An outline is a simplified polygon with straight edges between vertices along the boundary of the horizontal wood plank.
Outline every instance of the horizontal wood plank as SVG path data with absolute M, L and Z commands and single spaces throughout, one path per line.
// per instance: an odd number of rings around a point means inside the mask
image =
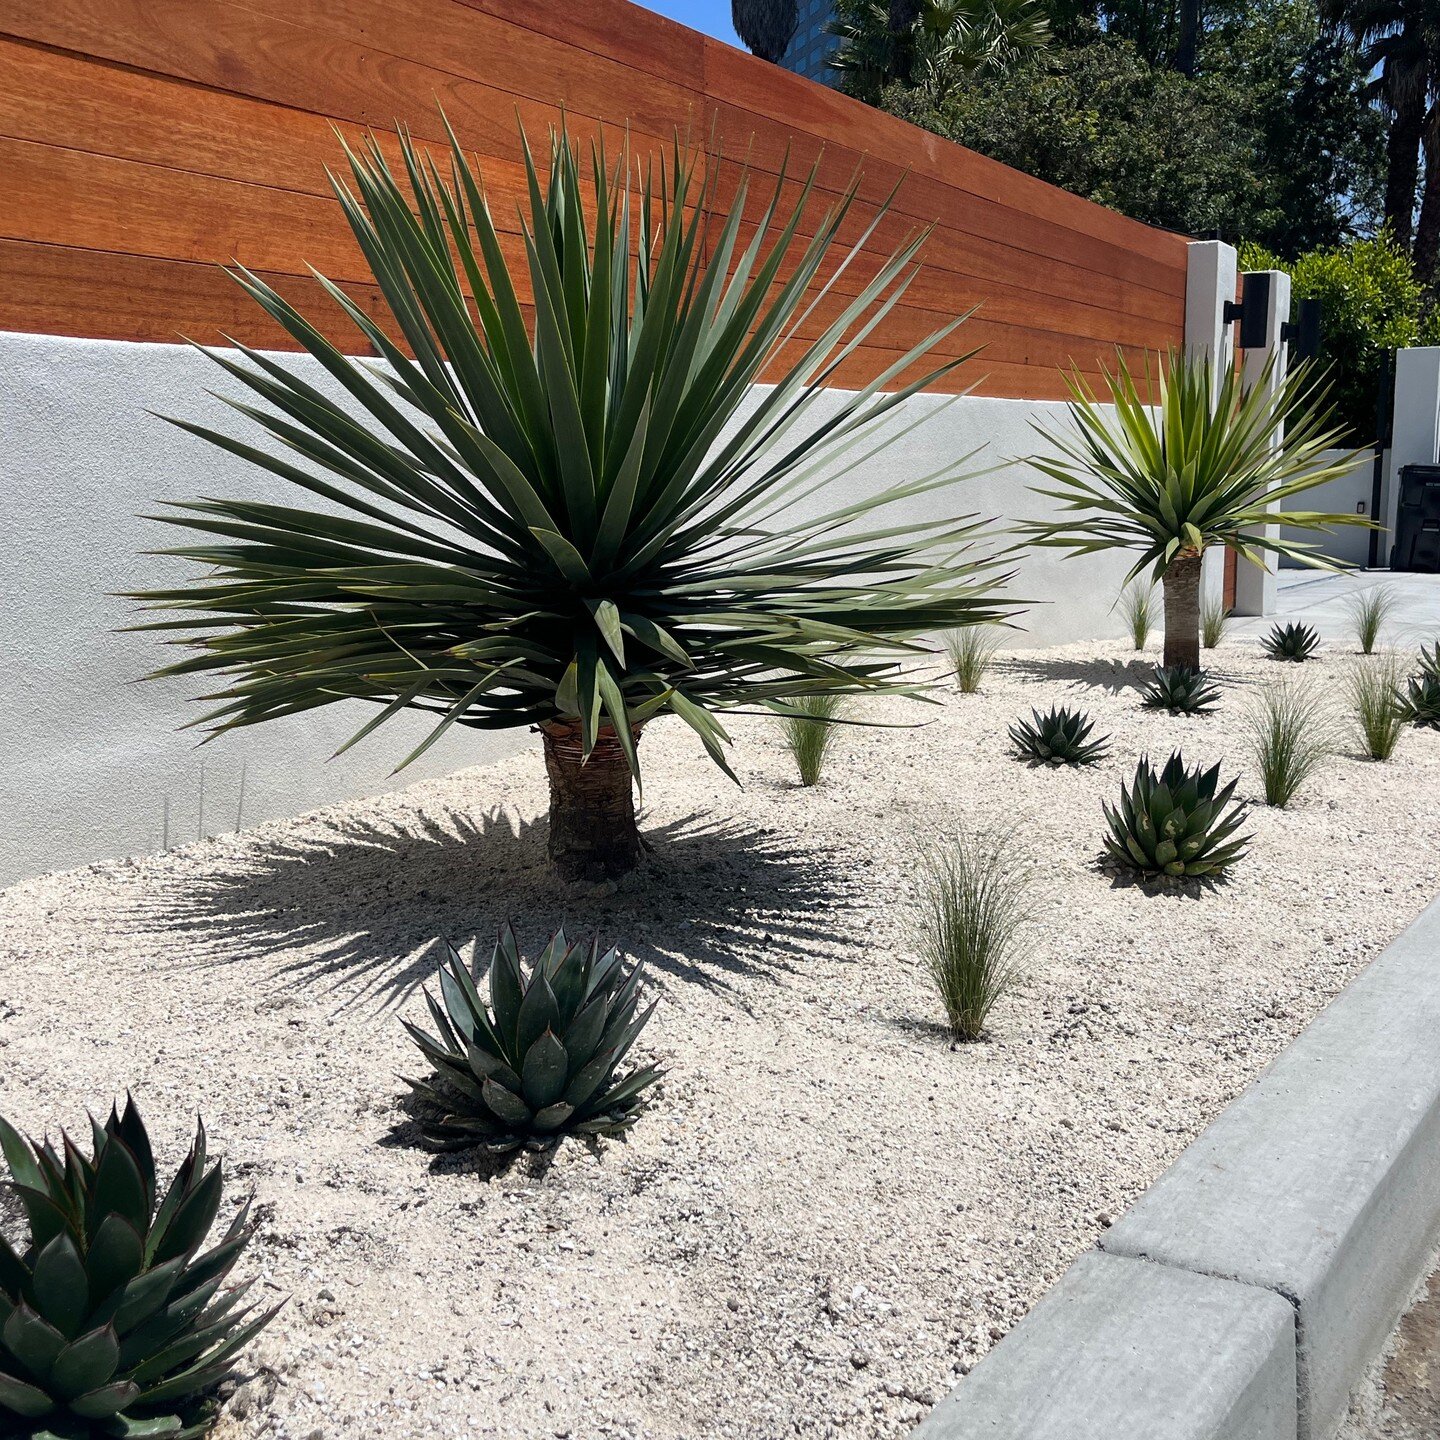
M 521 259 L 518 207 L 524 196 L 519 123 L 537 145 L 562 112 L 572 133 L 653 154 L 681 132 L 716 144 L 715 205 L 731 205 L 745 162 L 753 174 L 743 238 L 748 239 L 789 152 L 788 204 L 812 162 L 817 186 L 800 234 L 807 237 L 857 172 L 860 198 L 840 234 L 853 243 L 897 184 L 895 204 L 798 335 L 812 340 L 909 232 L 933 226 L 908 293 L 835 377 L 837 385 L 860 384 L 965 309 L 979 312 L 936 349 L 941 358 L 985 348 L 942 387 L 1043 399 L 1064 397 L 1063 366 L 1095 378 L 1117 352 L 1135 360 L 1178 343 L 1183 330 L 1185 240 L 1106 211 L 619 0 L 563 5 L 557 0 L 213 0 L 10 0 L 0 15 L 0 158 L 10 203 L 0 211 L 0 327 L 112 338 L 165 341 L 180 331 L 210 342 L 226 331 L 251 344 L 284 346 L 284 338 L 217 266 L 238 259 L 308 308 L 323 301 L 308 265 L 335 279 L 384 324 L 384 306 L 330 191 L 326 168 L 345 168 L 335 129 L 353 143 L 371 126 L 394 157 L 393 124 L 406 123 L 422 144 L 444 145 L 437 100 L 479 161 L 508 256 Z

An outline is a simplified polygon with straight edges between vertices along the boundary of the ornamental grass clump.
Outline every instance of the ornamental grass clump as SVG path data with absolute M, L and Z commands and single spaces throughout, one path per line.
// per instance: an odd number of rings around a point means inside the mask
M 1386 622 L 1394 614 L 1398 601 L 1393 588 L 1387 585 L 1377 585 L 1349 597 L 1345 604 L 1360 649 L 1366 656 L 1373 653 Z
M 728 772 L 723 711 L 769 709 L 814 691 L 913 693 L 911 664 L 939 630 L 1000 620 L 1018 606 L 997 596 L 1007 564 L 977 521 L 946 504 L 934 520 L 901 522 L 898 506 L 954 484 L 968 456 L 838 504 L 825 499 L 908 429 L 905 400 L 944 381 L 964 360 L 951 337 L 963 315 L 925 336 L 869 380 L 830 388 L 914 280 L 923 232 L 874 264 L 874 237 L 887 212 L 860 214 L 860 176 L 828 203 L 817 174 L 779 174 L 758 198 L 748 171 L 716 185 L 712 166 L 680 148 L 657 160 L 584 148 L 558 132 L 539 166 L 521 135 L 523 201 L 500 221 L 520 234 L 501 238 L 482 181 L 458 141 L 425 149 L 400 133 L 396 170 L 376 138 L 345 148 L 349 175 L 332 183 L 387 314 L 382 324 L 335 283 L 318 281 L 350 333 L 333 340 L 258 274 L 235 270 L 240 286 L 327 374 L 325 390 L 270 352 L 206 351 L 246 395 L 229 403 L 259 440 L 180 421 L 183 428 L 284 483 L 290 503 L 237 498 L 192 501 L 165 518 L 192 533 L 177 553 L 199 569 L 183 583 L 141 596 L 163 616 L 152 622 L 193 653 L 160 673 L 204 676 L 216 707 L 197 721 L 216 733 L 351 700 L 374 709 L 352 744 L 407 710 L 421 710 L 432 726 L 403 765 L 455 728 L 539 730 L 550 788 L 548 855 L 563 879 L 607 879 L 634 868 L 643 852 L 634 812 L 642 731 L 656 715 L 675 714 Z M 354 355 L 356 333 L 380 360 Z
M 1232 614 L 1221 599 L 1211 599 L 1204 602 L 1201 607 L 1201 637 L 1203 648 L 1214 649 L 1218 647 L 1227 632 Z
M 1164 665 L 1200 667 L 1200 583 L 1203 553 L 1227 545 L 1246 560 L 1263 566 L 1271 553 L 1317 567 L 1334 568 L 1312 545 L 1286 537 L 1295 530 L 1323 531 L 1338 525 L 1371 524 L 1361 516 L 1290 509 L 1288 500 L 1350 470 L 1355 457 L 1323 458 L 1341 437 L 1326 400 L 1326 385 L 1309 366 L 1297 366 L 1276 384 L 1270 367 L 1248 388 L 1235 366 L 1222 366 L 1217 378 L 1207 357 L 1172 355 L 1157 380 L 1146 374 L 1143 394 L 1123 359 L 1107 381 L 1112 403 L 1102 405 L 1078 371 L 1071 381 L 1070 426 L 1062 430 L 1036 425 L 1050 447 L 1029 461 L 1056 484 L 1034 492 L 1061 507 L 1061 519 L 1029 522 L 1022 528 L 1040 544 L 1060 547 L 1076 555 L 1111 549 L 1139 551 L 1127 578 L 1145 575 L 1164 586 Z
M 788 703 L 791 713 L 784 715 L 780 721 L 784 741 L 795 762 L 801 786 L 815 786 L 821 778 L 825 762 L 839 727 L 836 722 L 846 709 L 848 697 L 834 693 L 818 692 L 798 697 Z
M 223 1191 L 222 1167 L 208 1163 L 203 1124 L 174 1178 L 161 1194 L 148 1133 L 133 1100 L 127 1097 L 123 1111 L 113 1108 L 103 1126 L 91 1119 L 91 1156 L 62 1133 L 59 1146 L 26 1139 L 0 1118 L 0 1141 L 21 1226 L 19 1239 L 0 1236 L 0 1433 L 40 1440 L 99 1440 L 103 1437 L 163 1437 L 167 1440 L 192 1440 L 209 1432 L 215 1417 L 214 1390 L 232 1376 L 239 1351 L 279 1310 L 243 1304 L 253 1280 L 235 1286 L 225 1283 L 254 1232 L 248 1200 L 207 1250 L 206 1240 L 219 1212 Z
M 1288 806 L 1302 785 L 1320 769 L 1327 757 L 1334 753 L 1336 736 L 1333 717 L 1318 686 L 1283 680 L 1266 684 L 1253 699 L 1246 714 L 1250 751 L 1267 806 L 1282 808 Z
M 975 625 L 949 630 L 941 638 L 949 662 L 950 672 L 959 691 L 966 694 L 977 693 L 998 649 L 1001 637 L 996 627 Z
M 1380 653 L 1356 663 L 1346 679 L 1354 728 L 1364 754 L 1377 761 L 1388 761 L 1393 754 L 1406 724 L 1406 703 L 1402 690 L 1405 680 L 1404 668 L 1396 654 Z
M 655 1064 L 619 1069 L 659 1002 L 640 1009 L 641 966 L 626 969 L 614 948 L 601 955 L 597 944 L 571 945 L 559 929 L 533 965 L 525 966 L 511 927 L 506 924 L 489 962 L 489 1003 L 480 994 L 475 976 L 461 955 L 450 946 L 438 972 L 440 1000 L 424 992 L 436 1034 L 406 1021 L 405 1027 L 435 1070 L 429 1079 L 407 1079 L 422 1108 L 421 1132 L 427 1143 L 444 1151 L 479 1146 L 500 1155 L 521 1148 L 547 1150 L 567 1135 L 623 1135 L 637 1119 L 662 1072 Z
M 992 1008 L 1016 984 L 1023 958 L 1022 935 L 1037 913 L 1039 893 L 1033 863 L 1007 839 L 964 833 L 952 841 L 937 844 L 926 854 L 919 937 L 919 951 L 945 1011 L 951 1035 L 957 1044 L 981 1040 Z
M 1109 736 L 1089 739 L 1095 723 L 1082 711 L 1053 707 L 1046 713 L 1032 709 L 1032 721 L 1018 721 L 1008 729 L 1016 754 L 1022 759 L 1054 765 L 1082 766 L 1097 763 L 1109 754 Z
M 1117 605 L 1129 631 L 1134 649 L 1139 652 L 1144 649 L 1153 630 L 1156 618 L 1154 585 L 1131 583 L 1121 591 Z
M 1312 658 L 1320 646 L 1320 636 L 1312 626 L 1298 622 L 1290 622 L 1285 624 L 1276 623 L 1269 634 L 1262 639 L 1261 646 L 1265 653 L 1275 660 L 1300 663 Z
M 1174 752 L 1158 776 L 1146 758 L 1141 759 L 1130 787 L 1122 787 L 1118 805 L 1101 802 L 1110 828 L 1104 842 L 1107 854 L 1114 863 L 1148 877 L 1170 880 L 1222 877 L 1248 848 L 1249 836 L 1236 836 L 1247 814 L 1242 804 L 1231 805 L 1237 779 L 1220 788 L 1218 764 L 1208 770 L 1186 768 L 1181 752 Z
M 1152 677 L 1140 690 L 1142 704 L 1147 708 L 1164 710 L 1171 714 L 1198 714 L 1208 712 L 1218 704 L 1220 692 L 1218 686 L 1209 679 L 1206 672 L 1182 665 L 1171 667 L 1157 666 Z

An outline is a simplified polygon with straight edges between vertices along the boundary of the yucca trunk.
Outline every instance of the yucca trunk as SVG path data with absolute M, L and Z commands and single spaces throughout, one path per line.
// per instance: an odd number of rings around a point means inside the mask
M 1168 668 L 1182 665 L 1198 670 L 1200 666 L 1200 586 L 1202 562 L 1201 555 L 1197 553 L 1179 555 L 1164 573 L 1162 580 L 1164 601 L 1164 666 Z
M 558 875 L 564 880 L 601 882 L 625 875 L 637 865 L 643 853 L 634 804 L 634 775 L 614 728 L 602 725 L 589 759 L 583 761 L 580 725 L 556 720 L 541 726 L 550 791 L 548 856 Z M 633 732 L 638 745 L 640 730 L 638 725 Z

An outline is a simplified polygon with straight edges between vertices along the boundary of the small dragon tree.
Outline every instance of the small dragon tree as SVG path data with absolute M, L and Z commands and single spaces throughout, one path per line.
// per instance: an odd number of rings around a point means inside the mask
M 1216 382 L 1207 358 L 1175 356 L 1143 398 L 1123 358 L 1107 380 L 1114 409 L 1110 414 L 1078 375 L 1071 379 L 1073 430 L 1053 431 L 1037 424 L 1054 451 L 1029 458 L 1058 488 L 1035 487 L 1035 493 L 1057 501 L 1066 514 L 1059 520 L 1030 522 L 1021 528 L 1039 543 L 1082 554 L 1109 549 L 1130 549 L 1137 555 L 1125 583 L 1147 571 L 1164 586 L 1164 667 L 1200 668 L 1200 582 L 1203 551 L 1212 546 L 1228 546 L 1252 563 L 1264 564 L 1267 551 L 1321 568 L 1336 568 L 1309 544 L 1265 534 L 1267 524 L 1309 531 L 1370 522 L 1355 515 L 1281 509 L 1285 500 L 1349 472 L 1356 457 L 1323 458 L 1342 436 L 1332 419 L 1324 385 L 1305 365 L 1294 368 L 1270 394 L 1269 373 L 1247 391 L 1237 371 L 1227 367 Z
M 240 268 L 237 281 L 339 383 L 342 401 L 268 354 L 207 351 L 252 397 L 228 402 L 276 443 L 259 446 L 189 422 L 174 423 L 323 501 L 324 509 L 234 499 L 193 501 L 166 518 L 199 534 L 176 553 L 207 567 L 203 577 L 137 597 L 184 615 L 150 623 L 197 652 L 157 673 L 222 676 L 205 723 L 214 734 L 352 698 L 378 707 L 347 747 L 408 707 L 437 718 L 409 763 L 452 727 L 540 728 L 551 792 L 549 856 L 566 879 L 624 874 L 641 856 L 633 796 L 641 728 L 662 711 L 679 716 L 725 769 L 722 711 L 744 705 L 788 715 L 795 697 L 911 688 L 899 664 L 925 649 L 926 633 L 1003 618 L 1015 604 L 992 597 L 1005 578 L 973 515 L 918 522 L 876 512 L 956 480 L 963 461 L 827 507 L 823 490 L 888 444 L 886 415 L 970 357 L 919 364 L 961 321 L 951 321 L 856 392 L 824 388 L 905 292 L 924 235 L 913 236 L 879 266 L 858 259 L 884 208 L 830 259 L 855 204 L 859 179 L 800 237 L 817 182 L 812 169 L 791 209 L 783 172 L 745 244 L 746 175 L 727 217 L 708 221 L 692 153 L 611 168 L 597 147 L 586 171 L 568 134 L 553 135 L 547 180 L 525 146 L 528 199 L 517 247 L 501 241 L 481 184 L 454 137 L 439 158 L 400 134 L 403 184 L 372 137 L 347 155 L 352 183 L 332 182 L 403 344 L 324 277 L 320 283 L 383 361 L 349 358 L 262 279 Z M 523 245 L 534 318 L 528 319 L 506 255 Z

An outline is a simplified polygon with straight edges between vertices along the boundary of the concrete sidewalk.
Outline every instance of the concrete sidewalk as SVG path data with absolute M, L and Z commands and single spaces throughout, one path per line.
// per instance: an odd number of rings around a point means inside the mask
M 1353 637 L 1353 625 L 1346 605 L 1352 596 L 1380 585 L 1390 590 L 1396 598 L 1396 610 L 1383 632 L 1383 642 L 1408 647 L 1431 643 L 1440 637 L 1440 575 L 1392 572 L 1388 570 L 1358 570 L 1336 573 L 1299 569 L 1281 569 L 1277 578 L 1277 613 L 1269 617 L 1233 617 L 1228 635 L 1238 638 L 1261 638 L 1278 622 L 1298 621 L 1314 626 L 1325 641 L 1342 641 Z

